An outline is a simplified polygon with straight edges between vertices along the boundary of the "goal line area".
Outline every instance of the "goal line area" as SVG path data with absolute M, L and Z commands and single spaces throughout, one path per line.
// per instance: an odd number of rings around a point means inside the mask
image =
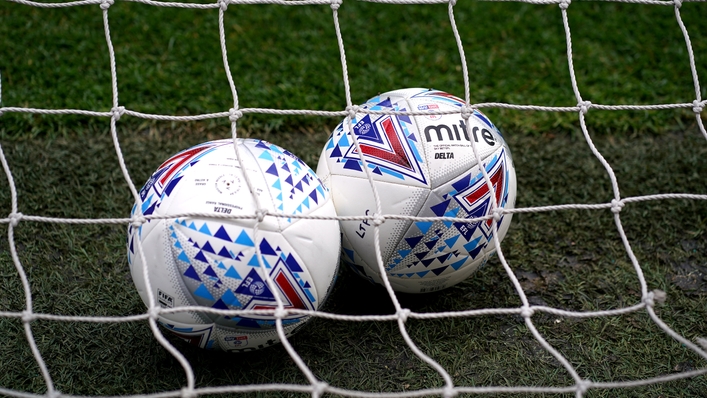
M 87 394 L 64 391 L 78 375 L 67 369 L 73 366 L 90 374 L 96 352 L 122 363 L 114 369 L 116 384 L 133 379 L 128 390 L 96 388 L 89 396 L 195 397 L 216 394 L 242 394 L 370 397 L 457 396 L 464 394 L 562 394 L 580 397 L 594 393 L 609 394 L 675 382 L 704 386 L 707 369 L 707 323 L 680 304 L 668 312 L 672 289 L 682 289 L 691 305 L 707 300 L 707 234 L 703 231 L 707 217 L 705 190 L 648 193 L 640 187 L 658 185 L 650 174 L 671 168 L 679 187 L 704 185 L 705 170 L 694 170 L 707 146 L 707 132 L 702 118 L 707 101 L 698 74 L 701 65 L 689 32 L 700 27 L 686 26 L 682 13 L 686 4 L 705 1 L 611 0 L 600 2 L 673 9 L 674 27 L 684 41 L 684 63 L 692 85 L 681 102 L 626 104 L 594 103 L 577 76 L 570 19 L 575 4 L 569 0 L 518 0 L 517 5 L 557 7 L 557 21 L 562 27 L 572 103 L 563 106 L 501 102 L 476 102 L 467 53 L 475 44 L 466 41 L 457 24 L 458 8 L 466 0 L 220 0 L 213 2 L 169 2 L 146 0 L 84 0 L 64 2 L 6 1 L 41 13 L 50 8 L 88 7 L 101 15 L 105 44 L 111 99 L 110 110 L 32 107 L 2 101 L 15 86 L 7 84 L 6 64 L 24 60 L 0 59 L 0 128 L 9 115 L 53 117 L 75 116 L 109 122 L 109 137 L 87 139 L 85 153 L 71 153 L 71 143 L 48 140 L 44 149 L 34 153 L 27 141 L 3 138 L 0 154 L 5 177 L 3 204 L 8 211 L 0 221 L 7 229 L 7 239 L 0 250 L 0 275 L 7 280 L 0 301 L 0 329 L 13 336 L 12 349 L 0 349 L 0 363 L 10 376 L 0 379 L 0 395 L 16 397 L 82 396 Z M 56 202 L 65 210 L 23 205 L 26 180 L 40 180 L 50 171 L 73 166 L 52 164 L 77 156 L 111 157 L 114 168 L 109 172 L 96 169 L 93 183 L 103 188 L 116 182 L 117 197 L 141 204 L 135 157 L 155 155 L 120 128 L 125 119 L 174 123 L 226 122 L 232 139 L 240 138 L 245 117 L 310 117 L 349 122 L 359 114 L 442 115 L 443 111 L 427 110 L 390 112 L 365 109 L 354 101 L 350 68 L 357 37 L 347 37 L 340 23 L 349 3 L 447 7 L 446 30 L 455 43 L 459 64 L 451 65 L 464 83 L 459 116 L 466 121 L 475 110 L 575 115 L 578 128 L 575 138 L 509 137 L 509 142 L 523 144 L 518 161 L 520 206 L 508 210 L 494 203 L 492 213 L 471 219 L 448 216 L 425 218 L 383 213 L 380 203 L 376 212 L 360 217 L 293 216 L 302 219 L 361 221 L 379 238 L 380 226 L 390 220 L 496 223 L 504 216 L 552 223 L 549 232 L 526 228 L 502 242 L 493 234 L 497 250 L 492 271 L 486 265 L 482 282 L 472 286 L 486 289 L 498 283 L 501 293 L 485 292 L 486 306 L 468 304 L 476 299 L 469 286 L 456 289 L 457 296 L 434 293 L 413 298 L 395 293 L 390 284 L 357 298 L 351 287 L 335 287 L 349 298 L 379 310 L 361 313 L 353 301 L 328 304 L 324 309 L 311 311 L 286 309 L 280 299 L 272 312 L 283 348 L 216 356 L 219 369 L 204 376 L 208 355 L 194 352 L 158 328 L 158 315 L 195 310 L 187 307 L 164 309 L 148 288 L 151 305 L 145 310 L 115 310 L 108 315 L 80 315 L 39 311 L 36 302 L 46 299 L 44 291 L 65 279 L 78 286 L 66 295 L 93 297 L 82 292 L 111 288 L 84 282 L 124 274 L 126 269 L 101 269 L 90 278 L 82 273 L 126 259 L 123 253 L 100 255 L 117 244 L 101 242 L 116 237 L 102 228 L 139 227 L 147 221 L 166 217 L 137 214 L 132 217 L 85 217 L 67 202 L 85 202 L 85 197 Z M 197 10 L 216 21 L 217 32 L 200 32 L 215 37 L 230 103 L 227 110 L 189 115 L 152 113 L 122 100 L 121 56 L 114 45 L 114 10 L 121 2 L 155 8 Z M 343 103 L 335 110 L 242 106 L 238 88 L 263 82 L 242 81 L 229 52 L 229 31 L 243 29 L 237 24 L 239 8 L 264 6 L 328 8 L 330 30 L 320 39 L 337 53 L 341 75 L 335 77 L 343 92 Z M 608 138 L 590 131 L 593 112 L 651 112 L 684 111 L 694 113 L 694 121 L 675 154 L 662 147 L 641 147 L 648 142 L 666 144 L 671 135 L 654 137 L 647 141 L 633 137 Z M 98 334 L 113 324 L 124 341 L 102 340 L 91 352 L 66 342 L 84 359 L 58 360 L 55 355 L 62 350 L 61 333 L 76 325 L 88 336 Z M 474 360 L 506 362 L 502 355 L 516 356 L 530 368 L 541 367 L 544 377 L 529 375 L 508 383 L 480 375 Z M 604 351 L 608 340 L 627 351 L 663 338 L 662 346 L 677 351 L 675 362 L 631 366 L 631 360 Z M 136 352 L 122 351 L 132 333 L 147 335 L 160 346 L 144 349 L 157 357 L 155 374 L 134 376 Z M 287 337 L 283 319 L 292 314 L 310 315 L 321 331 L 308 324 L 296 338 L 312 332 L 315 337 L 297 344 Z M 243 380 L 228 375 L 227 366 L 247 367 L 249 363 L 267 363 L 274 368 Z M 619 161 L 646 163 L 646 176 L 625 191 L 622 182 L 630 168 Z M 593 273 L 592 281 L 616 301 L 585 296 L 581 279 Z M 603 374 L 586 365 L 601 360 L 625 377 Z M 289 218 L 294 215 L 260 210 L 248 219 Z M 82 247 L 57 248 L 61 241 L 74 239 L 92 246 L 89 254 Z M 373 364 L 392 373 L 377 378 L 360 369 Z M 586 185 L 579 195 L 563 195 L 563 184 Z M 339 357 L 340 345 L 349 345 L 357 365 Z M 238 316 L 253 312 L 198 308 L 219 315 Z M 583 332 L 615 335 L 586 343 L 580 337 Z M 563 270 L 531 271 L 545 261 L 553 261 Z M 56 272 L 40 269 L 33 259 L 57 263 Z M 541 170 L 555 177 L 531 176 L 536 162 L 546 162 Z M 43 194 L 62 198 L 61 189 L 52 182 Z M 542 298 L 545 289 L 556 290 L 564 302 Z M 57 183 L 73 184 L 78 178 L 66 170 Z M 682 258 L 664 255 L 670 246 L 681 246 Z M 652 241 L 661 225 L 667 230 L 665 241 Z M 33 243 L 21 228 L 31 224 L 37 241 Z M 178 371 L 180 375 L 152 385 L 150 381 Z M 596 250 L 576 251 L 580 235 L 584 247 L 596 244 Z M 483 180 L 494 193 L 492 179 L 482 166 Z M 44 155 L 18 164 L 26 152 Z M 520 349 L 502 354 L 508 340 Z M 533 195 L 522 193 L 529 184 L 538 184 Z M 214 217 L 198 213 L 183 213 L 177 217 Z M 89 201 L 101 204 L 100 189 Z M 679 288 L 658 284 L 670 278 Z M 660 274 L 666 268 L 675 270 L 671 277 Z M 21 18 L 7 11 L 0 18 Z M 373 187 L 373 171 L 364 166 Z M 354 277 L 346 275 L 339 278 L 349 283 Z M 611 283 L 628 276 L 618 287 Z M 169 21 L 153 20 L 154 27 Z M 683 220 L 687 211 L 695 220 Z

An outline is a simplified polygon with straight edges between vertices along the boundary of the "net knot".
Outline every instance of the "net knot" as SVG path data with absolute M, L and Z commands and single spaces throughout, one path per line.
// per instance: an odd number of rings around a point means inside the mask
M 46 398 L 57 398 L 61 397 L 62 393 L 56 390 L 55 390 L 48 392 L 46 396 L 48 397 Z
M 347 106 L 346 111 L 348 112 L 348 116 L 350 120 L 353 120 L 356 116 L 360 109 L 358 105 Z
M 448 398 L 452 398 L 456 396 L 457 396 L 458 392 L 455 390 L 453 386 L 448 385 L 444 387 L 443 393 L 443 397 Z
M 331 0 L 331 4 L 330 5 L 331 9 L 335 11 L 338 10 L 343 2 L 343 0 Z
M 114 0 L 103 0 L 100 5 L 100 8 L 104 10 L 106 10 L 111 7 L 110 6 L 114 4 Z
M 11 213 L 9 216 L 10 224 L 14 227 L 16 227 L 19 223 L 23 217 L 23 214 L 20 212 L 16 212 L 18 213 Z
M 616 214 L 617 214 L 621 211 L 624 206 L 624 202 L 622 200 L 618 200 L 614 199 L 611 202 L 612 208 L 611 206 L 611 211 Z
M 196 395 L 195 391 L 193 389 L 186 387 L 185 387 L 181 389 L 181 391 L 180 398 L 194 398 Z
M 377 213 L 376 213 L 372 221 L 375 226 L 379 226 L 385 222 L 385 217 Z
M 397 314 L 398 318 L 404 322 L 406 322 L 411 312 L 410 310 L 406 308 L 402 308 Z
M 266 211 L 260 210 L 262 209 L 257 209 L 255 213 L 256 218 L 258 222 L 262 222 L 264 219 L 266 215 Z
M 578 392 L 580 392 L 580 396 L 583 396 L 590 387 L 591 387 L 592 383 L 590 380 L 582 380 L 577 383 Z
M 473 113 L 473 109 L 470 105 L 466 104 L 462 106 L 460 112 L 461 112 L 461 116 L 464 120 L 468 120 L 471 116 Z
M 234 123 L 243 116 L 243 112 L 235 108 L 231 108 L 230 110 L 229 108 L 229 120 Z
M 222 11 L 226 11 L 230 2 L 230 0 L 218 0 L 218 3 L 219 7 Z
M 592 104 L 590 101 L 582 101 L 577 105 L 582 113 L 583 114 L 587 114 L 588 110 L 591 108 Z
M 287 311 L 283 308 L 277 307 L 274 312 L 274 314 L 273 314 L 276 319 L 284 319 L 287 315 Z
M 449 0 L 449 3 L 453 6 L 455 6 L 457 2 L 457 0 Z
M 131 219 L 131 225 L 136 228 L 138 228 L 140 227 L 147 222 L 147 219 L 142 215 L 137 215 Z
M 36 314 L 33 313 L 29 311 L 26 310 L 22 312 L 22 316 L 21 318 L 23 322 L 24 323 L 28 323 L 33 321 L 37 319 Z
M 157 319 L 159 316 L 161 312 L 161 308 L 159 306 L 156 306 L 149 308 L 148 314 L 150 318 L 155 319 Z
M 112 117 L 116 120 L 114 121 L 119 121 L 121 117 L 125 112 L 125 107 L 121 106 L 117 106 L 119 107 L 113 107 L 111 110 Z
M 673 0 L 674 3 L 676 8 L 681 8 L 682 4 L 683 1 L 681 0 Z
M 503 217 L 504 211 L 502 208 L 498 207 L 494 209 L 493 208 L 492 214 L 493 212 L 493 218 L 497 223 L 501 221 L 502 217 Z
M 566 10 L 570 5 L 571 4 L 571 0 L 561 0 L 559 4 L 559 6 L 562 10 Z
M 520 315 L 524 318 L 530 318 L 534 314 L 534 310 L 530 307 L 529 306 L 525 306 L 521 308 L 521 312 Z
M 693 103 L 693 112 L 697 114 L 701 113 L 704 108 L 704 103 L 696 100 L 694 100 Z
M 654 291 L 648 292 L 646 296 L 643 300 L 646 306 L 653 307 L 657 301 L 658 304 L 663 304 L 667 298 L 667 294 L 663 291 L 656 288 Z
M 312 385 L 313 389 L 312 393 L 312 397 L 319 397 L 326 392 L 327 388 L 328 388 L 328 384 L 320 381 Z

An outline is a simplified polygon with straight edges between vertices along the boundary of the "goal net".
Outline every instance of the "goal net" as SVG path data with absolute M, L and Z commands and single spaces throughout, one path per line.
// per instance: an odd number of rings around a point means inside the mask
M 143 313 L 123 316 L 79 316 L 38 312 L 33 309 L 33 291 L 28 273 L 32 265 L 22 261 L 14 231 L 22 223 L 66 224 L 70 226 L 103 225 L 141 225 L 147 218 L 139 215 L 133 218 L 73 218 L 70 213 L 64 218 L 22 213 L 11 163 L 0 149 L 0 157 L 10 192 L 11 212 L 1 220 L 7 227 L 9 257 L 17 273 L 2 277 L 20 279 L 26 307 L 19 312 L 0 307 L 0 319 L 13 319 L 21 322 L 23 333 L 46 389 L 46 394 L 38 394 L 0 385 L 0 394 L 17 397 L 45 396 L 55 398 L 66 394 L 55 387 L 55 373 L 60 371 L 49 366 L 33 332 L 39 322 L 60 322 L 81 324 L 148 323 L 155 338 L 183 369 L 184 383 L 181 389 L 155 392 L 138 392 L 139 396 L 170 397 L 188 397 L 232 393 L 299 393 L 319 397 L 327 394 L 354 397 L 455 396 L 466 393 L 571 394 L 580 397 L 592 390 L 609 390 L 651 385 L 684 379 L 697 379 L 707 373 L 707 330 L 675 330 L 661 318 L 655 307 L 669 299 L 663 289 L 648 284 L 643 264 L 636 254 L 622 223 L 622 210 L 642 202 L 663 201 L 667 206 L 676 201 L 698 202 L 707 200 L 707 194 L 684 192 L 622 196 L 614 168 L 595 144 L 587 126 L 592 111 L 647 111 L 685 109 L 694 112 L 696 128 L 707 141 L 707 132 L 701 117 L 707 102 L 702 99 L 695 54 L 688 29 L 681 16 L 683 0 L 615 0 L 640 6 L 665 7 L 674 9 L 675 27 L 683 37 L 694 90 L 682 103 L 622 105 L 592 103 L 587 99 L 575 75 L 572 34 L 568 15 L 572 13 L 572 2 L 568 0 L 517 0 L 532 5 L 556 5 L 564 29 L 571 88 L 577 103 L 566 106 L 553 106 L 496 102 L 474 103 L 466 52 L 471 43 L 464 43 L 455 20 L 456 0 L 366 0 L 372 2 L 406 5 L 447 4 L 449 23 L 462 62 L 458 68 L 463 77 L 465 105 L 461 111 L 468 114 L 474 109 L 505 109 L 517 111 L 576 113 L 585 144 L 611 183 L 611 200 L 601 203 L 573 203 L 495 210 L 496 217 L 509 214 L 550 214 L 580 210 L 610 213 L 615 225 L 614 238 L 620 240 L 637 282 L 637 299 L 631 298 L 609 310 L 576 311 L 559 308 L 529 298 L 527 281 L 532 277 L 517 273 L 517 266 L 508 260 L 502 243 L 496 242 L 498 259 L 503 275 L 512 286 L 520 302 L 519 306 L 509 307 L 435 312 L 414 311 L 406 307 L 390 287 L 385 287 L 394 310 L 389 315 L 349 315 L 323 310 L 308 312 L 312 317 L 340 322 L 380 322 L 394 324 L 407 350 L 442 381 L 435 386 L 412 390 L 401 389 L 364 391 L 341 387 L 335 379 L 321 379 L 286 336 L 281 320 L 288 313 L 281 308 L 274 313 L 283 347 L 306 381 L 299 384 L 274 380 L 265 384 L 219 383 L 203 386 L 198 379 L 196 366 L 158 329 L 157 318 L 161 309 L 155 297 L 150 298 L 153 305 Z M 139 187 L 129 171 L 121 149 L 125 139 L 118 135 L 119 122 L 126 117 L 178 123 L 221 119 L 230 121 L 232 138 L 239 137 L 238 122 L 246 115 L 314 116 L 348 120 L 364 110 L 354 104 L 349 77 L 346 46 L 352 38 L 345 37 L 340 26 L 339 18 L 346 10 L 342 0 L 219 0 L 215 2 L 169 2 L 146 0 L 125 0 L 145 6 L 208 10 L 218 21 L 218 35 L 225 76 L 232 98 L 232 107 L 221 112 L 184 116 L 139 112 L 120 101 L 118 76 L 122 61 L 116 55 L 111 34 L 111 10 L 115 0 L 84 0 L 64 2 L 39 2 L 23 0 L 7 0 L 24 6 L 36 8 L 95 7 L 102 16 L 112 93 L 112 109 L 108 112 L 89 109 L 52 109 L 11 106 L 0 106 L 0 114 L 69 115 L 110 120 L 110 131 L 123 178 L 132 198 L 137 201 Z M 332 38 L 338 46 L 346 106 L 337 111 L 241 107 L 237 86 L 244 85 L 232 71 L 227 48 L 226 22 L 234 8 L 263 4 L 291 7 L 330 7 L 333 26 Z M 423 347 L 410 333 L 410 322 L 436 320 L 447 322 L 481 319 L 489 316 L 514 317 L 526 328 L 532 338 L 560 372 L 568 374 L 570 383 L 561 385 L 460 385 L 456 374 L 437 360 L 428 347 Z M 590 376 L 592 372 L 578 368 L 570 357 L 557 348 L 538 325 L 538 316 L 549 316 L 558 326 L 567 320 L 620 317 L 637 313 L 645 314 L 657 328 L 696 358 L 700 364 L 669 373 L 619 381 L 602 381 Z M 397 215 L 379 212 L 359 219 L 371 223 L 377 234 L 380 223 Z M 281 216 L 277 214 L 261 213 L 252 217 Z M 684 335 L 696 333 L 703 337 L 688 338 Z M 493 189 L 489 176 L 483 173 L 488 185 Z M 445 221 L 470 221 L 446 217 Z M 488 220 L 489 216 L 474 221 Z

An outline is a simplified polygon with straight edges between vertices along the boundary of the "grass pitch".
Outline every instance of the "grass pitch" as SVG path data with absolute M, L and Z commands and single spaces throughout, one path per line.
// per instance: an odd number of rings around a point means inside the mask
M 582 311 L 616 308 L 640 301 L 640 287 L 616 232 L 611 212 L 585 210 L 515 215 L 502 249 L 532 304 Z M 144 307 L 132 285 L 125 258 L 125 227 L 60 225 L 22 222 L 15 231 L 18 250 L 32 287 L 34 311 L 66 315 L 120 316 L 143 313 Z M 117 325 L 37 321 L 32 324 L 34 335 L 60 392 L 81 395 L 136 394 L 178 389 L 186 382 L 180 366 L 154 339 L 145 321 Z M 121 217 L 128 213 L 131 201 L 118 170 L 110 138 L 106 132 L 79 140 L 59 138 L 52 140 L 21 139 L 2 142 L 18 187 L 21 213 L 62 217 Z M 627 204 L 620 217 L 650 286 L 668 292 L 668 301 L 656 309 L 665 322 L 690 340 L 707 334 L 706 203 L 674 200 Z M 519 316 L 487 316 L 461 319 L 409 320 L 407 326 L 414 341 L 448 370 L 458 385 L 571 385 L 572 380 L 532 337 Z M 616 317 L 580 320 L 537 313 L 532 319 L 549 342 L 565 355 L 583 376 L 599 382 L 645 378 L 703 367 L 705 362 L 666 336 L 642 313 Z M 315 319 L 290 341 L 319 378 L 338 387 L 369 391 L 403 391 L 442 385 L 442 380 L 407 349 L 394 323 L 346 322 Z M 507 134 L 518 170 L 519 189 L 518 206 L 564 203 L 598 203 L 611 195 L 608 179 L 580 136 Z M 706 193 L 707 147 L 698 132 L 629 138 L 601 137 L 596 144 L 615 168 L 625 196 L 662 192 Z M 204 352 L 172 339 L 191 361 L 200 387 L 233 384 L 307 382 L 281 346 L 239 356 Z M 497 258 L 470 279 L 452 288 L 433 294 L 399 296 L 403 305 L 418 312 L 514 307 L 521 305 Z M 0 319 L 5 341 L 0 351 L 3 370 L 0 387 L 37 393 L 45 389 L 25 340 L 20 320 Z M 170 153 L 204 139 L 189 132 L 151 137 L 148 129 L 127 136 L 122 145 L 129 168 L 140 181 Z M 384 290 L 360 280 L 344 267 L 324 311 L 342 314 L 390 314 L 394 310 Z M 707 387 L 705 376 L 635 389 L 591 392 L 588 396 L 699 396 Z M 2 310 L 21 311 L 25 305 L 21 286 L 9 256 L 7 242 L 1 242 Z M 272 134 L 271 141 L 302 140 L 302 135 Z M 1 193 L 3 212 L 9 212 L 8 188 Z M 324 131 L 308 144 L 324 145 Z M 310 146 L 309 164 L 315 155 Z
M 108 11 L 116 50 L 121 104 L 132 110 L 165 114 L 192 114 L 223 111 L 232 106 L 218 46 L 217 11 L 165 9 L 118 1 Z M 18 189 L 19 211 L 28 215 L 83 218 L 126 217 L 132 204 L 103 118 L 5 113 L 0 119 L 0 140 Z M 574 1 L 568 10 L 579 86 L 586 101 L 609 104 L 684 103 L 695 99 L 685 47 L 671 7 Z M 329 7 L 230 6 L 226 15 L 229 57 L 243 107 L 341 110 L 345 105 L 339 58 Z M 641 291 L 609 211 L 568 211 L 516 215 L 501 248 L 532 303 L 579 311 L 616 308 L 638 302 Z M 2 75 L 2 106 L 111 110 L 110 74 L 99 6 L 42 10 L 5 2 L 0 4 L 0 71 Z M 458 2 L 456 14 L 472 75 L 472 101 L 568 106 L 576 104 L 570 85 L 560 13 L 557 6 Z M 130 280 L 125 253 L 125 225 L 82 226 L 24 222 L 14 231 L 19 254 L 32 288 L 33 311 L 65 315 L 119 316 L 142 313 L 145 309 Z M 459 59 L 444 6 L 393 6 L 349 1 L 340 10 L 354 102 L 361 102 L 375 93 L 406 86 L 430 86 L 462 95 Z M 34 321 L 31 329 L 59 392 L 76 395 L 126 395 L 178 390 L 186 383 L 181 367 L 154 339 L 146 323 L 100 324 Z M 656 311 L 666 323 L 687 338 L 707 337 L 707 204 L 699 201 L 665 200 L 625 205 L 620 217 L 650 287 L 667 291 L 668 301 Z M 674 192 L 707 194 L 707 144 L 694 126 L 694 114 L 688 111 L 614 112 L 591 110 L 586 117 L 596 145 L 615 170 L 623 196 Z M 408 320 L 407 328 L 415 343 L 449 371 L 458 386 L 572 385 L 570 376 L 532 337 L 519 316 L 486 316 L 460 319 Z M 508 138 L 518 172 L 518 207 L 571 203 L 605 203 L 612 197 L 609 178 L 578 132 L 576 114 L 491 110 L 487 112 Z M 705 367 L 705 362 L 665 335 L 643 313 L 579 321 L 536 312 L 532 320 L 548 341 L 568 358 L 582 376 L 597 381 L 634 380 Z M 319 379 L 338 387 L 367 391 L 408 391 L 444 385 L 440 377 L 409 352 L 394 323 L 344 322 L 315 319 L 290 341 Z M 125 117 L 118 122 L 121 146 L 134 183 L 139 186 L 168 155 L 201 141 L 230 136 L 227 119 L 197 123 L 161 123 Z M 236 384 L 307 383 L 282 346 L 243 355 L 210 354 L 171 340 L 191 361 L 199 387 Z M 403 305 L 419 313 L 521 305 L 497 258 L 467 281 L 439 293 L 399 297 Z M 238 125 L 242 135 L 266 139 L 292 151 L 313 167 L 335 119 L 248 115 Z M 25 340 L 19 319 L 0 318 L 0 388 L 42 394 L 46 388 Z M 343 268 L 325 311 L 342 314 L 390 314 L 393 310 L 386 293 Z M 626 390 L 589 390 L 588 396 L 700 397 L 707 389 L 706 376 Z M 7 240 L 0 240 L 0 311 L 22 311 L 26 305 L 19 278 L 11 260 Z M 680 8 L 697 56 L 697 73 L 707 75 L 707 32 L 700 22 L 706 4 L 686 3 Z M 5 180 L 0 185 L 0 214 L 10 214 L 10 188 Z

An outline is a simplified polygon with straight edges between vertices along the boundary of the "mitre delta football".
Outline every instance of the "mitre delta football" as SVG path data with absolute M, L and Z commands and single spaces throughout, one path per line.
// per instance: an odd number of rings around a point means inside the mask
M 463 100 L 444 92 L 430 89 L 412 88 L 383 93 L 368 100 L 351 120 L 345 119 L 334 129 L 321 154 L 316 173 L 331 191 L 338 216 L 369 217 L 376 213 L 375 188 L 380 198 L 382 215 L 405 215 L 425 218 L 417 221 L 388 219 L 380 225 L 380 244 L 384 270 L 393 289 L 400 292 L 419 293 L 436 291 L 459 283 L 483 265 L 496 250 L 493 235 L 501 242 L 509 227 L 512 215 L 506 214 L 495 221 L 491 217 L 494 204 L 499 208 L 513 209 L 516 196 L 516 177 L 509 147 L 500 132 L 486 115 L 474 109 L 466 120 L 460 112 L 466 108 Z M 361 276 L 375 283 L 383 283 L 374 247 L 373 223 L 370 218 L 357 221 L 342 221 L 342 260 Z M 386 112 L 425 112 L 414 116 Z M 461 221 L 438 220 L 434 218 L 445 217 L 469 220 Z M 481 167 L 486 171 L 492 190 L 483 175 Z
M 288 215 L 336 216 L 329 191 L 307 165 L 287 150 L 262 140 L 236 139 L 243 167 L 237 160 L 233 139 L 204 142 L 179 153 L 163 163 L 139 192 L 139 200 L 133 208 L 132 215 L 162 216 L 166 219 L 152 219 L 138 227 L 130 226 L 128 232 L 128 256 L 132 278 L 145 304 L 149 306 L 148 286 L 144 276 L 144 266 L 149 276 L 149 285 L 156 305 L 166 310 L 187 306 L 199 306 L 215 310 L 275 310 L 278 297 L 285 309 L 316 310 L 322 305 L 334 280 L 339 262 L 340 234 L 338 221 L 266 216 L 254 229 L 257 219 L 224 218 L 219 216 L 255 216 L 257 209 Z M 236 315 L 227 315 L 197 310 L 159 314 L 159 321 L 167 330 L 198 347 L 231 351 L 245 351 L 266 347 L 279 342 L 273 315 L 251 313 Z M 294 333 L 309 317 L 299 314 L 291 314 L 282 320 L 286 334 Z M 247 188 L 246 174 L 251 182 L 255 195 Z M 207 214 L 199 217 L 179 216 L 190 213 Z M 138 249 L 138 241 L 144 250 L 144 261 Z

